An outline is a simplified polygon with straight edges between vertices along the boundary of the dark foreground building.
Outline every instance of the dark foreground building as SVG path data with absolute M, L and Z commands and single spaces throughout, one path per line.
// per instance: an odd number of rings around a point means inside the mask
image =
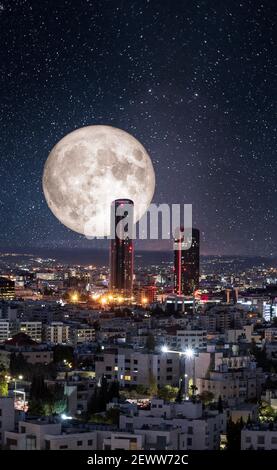
M 192 295 L 194 291 L 198 289 L 199 285 L 200 247 L 200 233 L 198 229 L 192 228 L 191 238 L 183 234 L 181 229 L 180 237 L 174 240 L 174 292 L 178 295 Z
M 111 208 L 111 230 L 115 237 L 111 240 L 110 251 L 110 283 L 109 287 L 112 292 L 115 293 L 126 296 L 130 296 L 132 294 L 133 284 L 133 243 L 132 234 L 134 218 L 133 215 L 134 205 L 132 200 L 126 199 L 119 199 L 114 201 Z M 126 219 L 126 224 L 122 221 Z

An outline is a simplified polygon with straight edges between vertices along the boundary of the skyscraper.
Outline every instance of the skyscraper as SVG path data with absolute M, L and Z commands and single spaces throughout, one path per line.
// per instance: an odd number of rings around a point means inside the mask
M 180 230 L 180 236 L 174 240 L 175 247 L 174 254 L 174 292 L 178 295 L 192 295 L 195 290 L 199 288 L 199 269 L 200 247 L 200 234 L 198 229 L 192 228 L 191 237 L 190 237 L 183 233 L 182 227 Z M 191 246 L 189 246 L 191 241 Z
M 111 228 L 113 236 L 110 247 L 110 280 L 109 287 L 112 292 L 128 296 L 132 295 L 133 281 L 133 241 L 132 237 L 133 229 L 133 213 L 134 205 L 132 200 L 126 199 L 119 199 L 112 202 L 111 213 Z
M 15 294 L 15 285 L 14 281 L 11 281 L 11 280 L 4 277 L 0 277 L 0 300 L 11 300 L 14 298 Z

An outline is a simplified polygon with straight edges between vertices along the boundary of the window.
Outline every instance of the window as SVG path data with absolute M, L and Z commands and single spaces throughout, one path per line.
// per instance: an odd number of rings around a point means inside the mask
M 187 445 L 190 446 L 192 445 L 192 438 L 187 438 Z
M 83 442 L 84 441 L 77 441 L 77 446 L 82 446 Z
M 170 375 L 171 376 L 167 376 L 166 379 L 168 381 L 172 380 L 172 376 Z
M 277 444 L 277 437 L 272 437 L 271 442 L 273 444 Z
M 172 367 L 168 367 L 167 370 L 167 372 L 172 372 Z
M 15 439 L 7 438 L 6 441 L 6 443 L 8 447 L 13 446 L 17 446 L 17 440 Z
M 106 371 L 111 371 L 112 369 L 112 367 L 110 366 L 106 366 Z
M 166 446 L 166 436 L 157 436 L 157 445 L 156 449 L 159 450 L 164 450 Z
M 27 435 L 26 440 L 26 449 L 29 450 L 35 450 L 36 448 L 36 436 L 34 435 Z
M 26 427 L 25 426 L 21 426 L 21 433 L 26 433 Z
M 92 445 L 93 441 L 91 439 L 87 441 L 87 445 L 90 446 Z
M 265 439 L 264 435 L 258 435 L 257 440 L 257 444 L 263 444 L 265 443 Z
M 66 445 L 60 445 L 59 449 L 62 449 L 60 450 L 64 449 L 68 449 L 68 446 Z
M 167 359 L 167 364 L 172 364 L 172 359 Z
M 193 428 L 194 427 L 190 426 L 188 428 L 188 432 L 187 430 L 188 434 L 193 434 Z

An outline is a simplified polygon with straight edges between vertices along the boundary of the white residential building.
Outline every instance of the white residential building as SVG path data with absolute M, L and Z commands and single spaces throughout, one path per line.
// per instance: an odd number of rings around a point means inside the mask
M 198 402 L 185 401 L 181 403 L 166 403 L 162 400 L 156 399 L 152 399 L 150 410 L 138 410 L 135 412 L 126 413 L 120 415 L 120 430 L 127 432 L 134 432 L 135 435 L 139 434 L 144 430 L 151 434 L 167 429 L 172 431 L 177 429 L 178 441 L 177 447 L 172 447 L 173 449 L 186 450 L 209 450 L 218 449 L 220 444 L 220 434 L 226 430 L 226 417 L 225 413 L 219 413 L 216 411 L 204 411 L 202 403 Z
M 277 428 L 276 424 L 271 424 L 266 423 L 264 424 L 257 424 L 247 425 L 241 432 L 241 450 L 277 450 Z
M 0 446 L 5 443 L 4 442 L 4 432 L 9 431 L 13 430 L 15 423 L 15 418 L 14 401 L 13 397 L 0 397 Z
M 50 324 L 45 326 L 44 332 L 45 340 L 50 343 L 53 344 L 65 344 L 69 342 L 69 337 L 70 329 L 69 325 L 67 325 L 61 322 L 51 322 Z
M 19 323 L 18 328 L 17 327 L 18 332 L 23 332 L 30 337 L 33 341 L 40 342 L 42 341 L 42 322 L 38 321 L 25 321 Z
M 71 330 L 71 337 L 72 343 L 76 346 L 80 344 L 94 342 L 95 340 L 95 329 L 87 326 L 82 326 L 84 327 L 79 326 L 81 327 L 72 327 Z
M 0 343 L 3 343 L 9 339 L 11 335 L 10 328 L 10 322 L 6 320 L 2 319 L 0 319 Z
M 119 348 L 118 349 L 104 350 L 103 353 L 99 353 L 95 358 L 95 373 L 96 379 L 100 379 L 104 374 L 108 380 L 118 380 L 121 386 L 136 385 L 143 385 L 148 386 L 154 378 L 159 386 L 168 385 L 179 386 L 180 370 L 180 359 L 178 354 L 171 353 L 161 354 L 135 351 L 131 349 Z

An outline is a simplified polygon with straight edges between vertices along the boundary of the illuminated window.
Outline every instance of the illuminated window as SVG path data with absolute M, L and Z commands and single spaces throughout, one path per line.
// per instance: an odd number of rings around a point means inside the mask
M 125 375 L 124 378 L 125 381 L 131 381 L 131 376 L 129 375 Z

